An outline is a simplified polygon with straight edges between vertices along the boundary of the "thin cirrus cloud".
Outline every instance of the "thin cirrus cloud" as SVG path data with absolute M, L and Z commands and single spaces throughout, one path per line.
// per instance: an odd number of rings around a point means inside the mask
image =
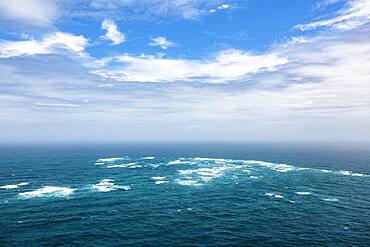
M 206 15 L 209 13 L 208 9 L 214 9 L 224 5 L 220 5 L 221 0 L 169 0 L 165 1 L 157 0 L 128 1 L 116 0 L 109 1 L 101 0 L 91 0 L 88 11 L 92 15 L 105 15 L 108 13 L 116 18 L 122 18 L 122 17 L 134 19 L 141 19 L 174 18 L 180 18 L 188 20 L 194 20 Z
M 173 42 L 168 40 L 167 38 L 163 36 L 159 36 L 159 37 L 152 38 L 150 43 L 148 44 L 151 46 L 157 46 L 165 50 L 169 48 L 170 47 L 174 46 L 174 44 Z
M 45 36 L 41 39 L 37 40 L 33 39 L 29 40 L 17 41 L 0 41 L 0 58 L 6 58 L 18 56 L 38 55 L 43 54 L 49 54 L 58 53 L 63 50 L 76 54 L 81 55 L 85 55 L 85 49 L 88 44 L 88 40 L 82 35 L 78 36 L 68 33 L 60 32 L 56 32 Z
M 110 40 L 114 46 L 122 43 L 125 42 L 125 34 L 124 34 L 119 31 L 117 26 L 115 22 L 111 20 L 104 20 L 101 25 L 101 28 L 106 31 L 106 34 L 100 37 L 104 40 Z
M 14 21 L 27 25 L 34 26 L 48 26 L 53 24 L 60 14 L 56 1 L 52 0 L 12 0 L 10 1 L 0 1 L 0 19 Z
M 134 56 L 127 54 L 111 58 L 117 64 L 121 64 L 121 66 L 117 65 L 119 69 L 110 69 L 109 64 L 104 68 L 96 70 L 92 72 L 103 77 L 121 81 L 148 82 L 172 82 L 181 81 L 211 83 L 226 83 L 230 81 L 244 79 L 249 75 L 265 70 L 270 71 L 274 70 L 277 66 L 282 65 L 287 63 L 287 59 L 274 53 L 270 53 L 258 55 L 254 55 L 243 51 L 230 49 L 218 52 L 213 59 L 205 60 L 197 60 L 171 59 L 153 56 L 148 56 L 144 55 L 138 56 Z
M 343 31 L 357 28 L 369 22 L 370 22 L 370 0 L 352 0 L 347 2 L 344 8 L 339 11 L 335 17 L 305 24 L 296 25 L 296 29 L 297 28 L 303 31 L 315 29 L 322 27 L 327 27 Z M 333 1 L 331 2 L 327 2 L 327 4 L 339 2 L 337 1 Z

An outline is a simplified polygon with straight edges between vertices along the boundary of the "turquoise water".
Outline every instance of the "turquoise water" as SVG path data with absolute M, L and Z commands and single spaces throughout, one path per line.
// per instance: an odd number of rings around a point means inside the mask
M 238 245 L 287 246 L 369 246 L 370 239 L 370 149 L 362 147 L 338 147 L 293 145 L 221 144 L 208 145 L 204 144 L 119 144 L 115 145 L 57 146 L 24 146 L 2 147 L 0 153 L 0 246 L 204 246 L 234 246 Z

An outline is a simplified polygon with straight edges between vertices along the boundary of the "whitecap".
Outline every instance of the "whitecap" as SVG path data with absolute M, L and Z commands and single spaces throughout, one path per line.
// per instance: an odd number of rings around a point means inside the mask
M 140 165 L 131 165 L 133 166 L 129 166 L 126 168 L 133 169 L 138 168 L 142 168 L 142 166 Z
M 67 187 L 47 186 L 33 191 L 19 193 L 19 196 L 26 199 L 28 198 L 39 197 L 51 196 L 60 197 L 65 197 L 70 195 L 73 194 L 76 189 L 74 189 Z
M 106 162 L 110 163 L 108 162 L 113 162 L 123 160 L 126 158 L 122 157 L 115 157 L 113 158 L 102 158 L 97 160 L 97 162 L 102 162 L 106 163 Z
M 311 192 L 301 191 L 297 192 L 294 192 L 298 195 L 311 195 Z
M 170 181 L 161 180 L 157 180 L 159 181 L 155 181 L 155 184 L 159 185 L 160 184 L 170 183 L 168 182 Z
M 125 186 L 115 185 L 113 182 L 115 181 L 111 179 L 103 179 L 97 184 L 91 185 L 91 188 L 100 192 L 108 192 L 113 191 L 117 189 L 129 190 L 132 188 L 129 186 Z
M 325 198 L 321 199 L 324 201 L 333 202 L 338 202 L 339 200 L 340 199 L 334 197 L 332 198 Z
M 171 165 L 177 165 L 184 164 L 188 164 L 191 162 L 187 161 L 186 161 L 182 159 L 177 159 L 179 160 L 170 161 L 166 164 Z
M 174 181 L 178 184 L 188 186 L 196 186 L 203 185 L 197 182 L 199 181 L 191 180 L 185 180 L 177 179 Z
M 107 168 L 135 168 L 139 167 L 134 165 L 138 164 L 136 162 L 132 162 L 132 163 L 123 164 L 111 165 L 107 165 Z
M 265 193 L 266 196 L 277 198 L 281 199 L 285 197 L 279 194 L 273 193 Z
M 146 160 L 152 160 L 156 158 L 153 156 L 147 156 L 149 157 L 144 157 L 141 159 Z
M 156 176 L 151 178 L 154 180 L 162 180 L 166 178 L 167 177 L 160 176 Z
M 30 184 L 27 182 L 23 182 L 21 183 L 9 185 L 0 186 L 0 189 L 16 189 L 20 187 L 20 186 L 24 186 Z
M 106 163 L 102 162 L 96 162 L 95 165 L 104 165 Z
M 339 174 L 346 176 L 351 176 L 362 177 L 366 175 L 359 173 L 355 173 L 350 171 L 342 170 L 344 171 L 339 171 Z
M 256 165 L 265 167 L 269 168 L 278 172 L 286 172 L 290 171 L 298 169 L 297 168 L 293 166 L 285 164 L 281 164 L 268 162 L 263 161 L 249 160 L 243 160 L 242 162 L 249 165 Z M 300 169 L 302 169 L 301 167 Z
M 192 159 L 195 161 L 209 161 L 218 162 L 216 161 L 220 162 L 224 162 L 228 161 L 226 159 L 216 158 L 207 158 L 197 157 Z

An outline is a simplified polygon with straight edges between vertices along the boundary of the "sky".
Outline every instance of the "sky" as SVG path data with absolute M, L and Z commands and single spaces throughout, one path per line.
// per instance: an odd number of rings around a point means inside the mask
M 370 0 L 142 0 L 0 0 L 0 143 L 29 142 L 102 142 L 191 141 L 214 142 L 228 141 L 243 142 L 370 142 Z

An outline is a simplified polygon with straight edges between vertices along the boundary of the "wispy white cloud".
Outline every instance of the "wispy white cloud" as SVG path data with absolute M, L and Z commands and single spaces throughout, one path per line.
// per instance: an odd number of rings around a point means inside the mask
M 100 37 L 103 39 L 112 41 L 113 46 L 114 45 L 117 45 L 122 43 L 125 42 L 125 34 L 124 34 L 119 31 L 117 26 L 115 22 L 111 20 L 104 20 L 102 23 L 101 28 L 106 31 L 106 34 Z
M 229 4 L 224 4 L 220 5 L 215 8 L 213 8 L 208 11 L 211 13 L 213 13 L 219 10 L 225 10 L 230 8 L 232 6 Z
M 370 0 L 349 0 L 343 9 L 339 11 L 335 17 L 306 24 L 302 24 L 296 25 L 296 29 L 297 28 L 303 31 L 315 29 L 322 27 L 327 27 L 344 31 L 345 30 L 350 30 L 358 28 L 366 23 L 370 22 Z M 338 2 L 339 1 L 332 1 L 326 4 Z
M 37 102 L 35 103 L 34 104 L 34 105 L 44 107 L 69 107 L 71 108 L 80 107 L 80 105 L 74 104 L 58 103 L 47 103 Z
M 223 4 L 219 6 L 216 8 L 219 10 L 229 9 L 230 7 L 230 5 L 228 4 Z
M 174 46 L 174 43 L 168 40 L 167 39 L 167 38 L 163 36 L 158 36 L 160 37 L 152 38 L 152 40 L 149 44 L 149 45 L 154 46 L 158 46 L 162 48 L 163 49 L 168 49 L 170 47 Z
M 52 0 L 13 0 L 9 1 L 3 0 L 5 1 L 0 1 L 0 19 L 21 22 L 22 24 L 38 26 L 47 26 L 52 24 L 60 14 L 56 1 Z
M 270 71 L 274 70 L 277 66 L 282 65 L 287 63 L 287 59 L 274 53 L 258 55 L 251 54 L 238 50 L 226 50 L 217 53 L 214 58 L 207 60 L 195 60 L 173 59 L 144 55 L 140 56 L 132 56 L 127 54 L 115 57 L 114 62 L 123 64 L 117 69 L 112 69 L 108 66 L 105 68 L 94 71 L 94 73 L 102 76 L 120 81 L 151 82 L 172 82 L 181 81 L 211 83 L 226 83 L 230 81 L 245 79 L 250 75 L 265 70 Z
M 7 58 L 17 56 L 21 56 L 41 54 L 50 54 L 57 53 L 64 50 L 80 55 L 84 55 L 85 48 L 88 44 L 88 40 L 84 37 L 82 35 L 78 36 L 68 33 L 60 32 L 56 32 L 45 36 L 42 39 L 38 40 L 12 41 L 0 41 L 0 58 Z
M 92 0 L 90 6 L 91 7 L 90 12 L 101 15 L 108 14 L 112 15 L 116 18 L 146 19 L 167 18 L 181 18 L 191 20 L 193 20 L 208 14 L 210 9 L 219 7 L 222 2 L 221 0 L 169 0 L 165 1 L 159 0 L 144 0 L 140 1 L 124 0 L 113 0 L 109 1 L 101 0 Z

